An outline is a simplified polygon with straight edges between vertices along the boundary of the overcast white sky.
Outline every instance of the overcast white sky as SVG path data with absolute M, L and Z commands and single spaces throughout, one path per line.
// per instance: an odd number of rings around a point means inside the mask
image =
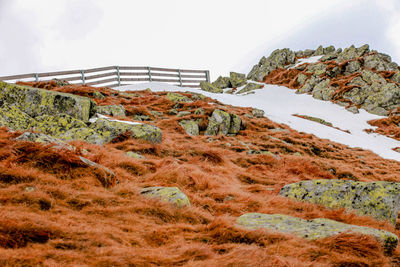
M 294 50 L 316 48 L 319 44 L 346 47 L 352 44 L 358 46 L 367 43 L 374 49 L 391 55 L 396 62 L 400 63 L 400 0 L 264 0 L 125 0 L 0 0 L 0 76 L 13 74 L 87 68 L 114 65 L 146 66 L 180 68 L 210 69 L 213 80 L 219 75 L 225 75 L 232 71 L 248 72 L 252 65 L 258 62 L 259 58 L 278 48 L 288 47 Z

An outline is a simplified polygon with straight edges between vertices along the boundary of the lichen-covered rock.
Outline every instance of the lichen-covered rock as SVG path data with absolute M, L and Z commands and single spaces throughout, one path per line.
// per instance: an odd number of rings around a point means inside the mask
M 80 140 L 88 142 L 88 143 L 100 145 L 104 144 L 105 142 L 104 138 L 93 129 L 88 127 L 83 127 L 81 128 L 73 128 L 63 133 L 60 133 L 58 136 L 60 139 L 68 141 L 75 140 Z
M 322 45 L 320 45 L 315 51 L 313 55 L 314 56 L 319 56 L 324 54 L 324 50 Z
M 324 79 L 326 80 L 322 80 L 321 82 L 314 86 L 312 93 L 313 97 L 317 99 L 328 101 L 332 99 L 332 96 L 335 91 L 335 90 L 333 87 L 329 86 L 330 80 L 331 79 Z
M 205 135 L 216 135 L 221 134 L 225 135 L 228 134 L 231 124 L 231 118 L 230 114 L 226 112 L 221 110 L 215 109 L 212 114 L 212 115 L 209 119 L 209 121 L 208 126 L 205 132 Z
M 370 69 L 374 69 L 377 71 L 392 71 L 397 69 L 397 64 L 391 62 L 391 57 L 387 55 L 379 53 L 375 54 L 369 55 L 364 58 L 364 67 Z
M 395 234 L 385 231 L 367 227 L 347 224 L 324 218 L 319 218 L 310 220 L 306 220 L 299 218 L 286 215 L 276 214 L 247 213 L 240 216 L 237 220 L 237 224 L 247 229 L 255 230 L 258 229 L 266 229 L 271 231 L 275 231 L 283 233 L 292 234 L 305 239 L 314 240 L 325 238 L 343 233 L 351 233 L 371 236 L 381 242 L 386 253 L 390 254 L 397 246 L 398 242 L 398 238 Z
M 399 195 L 400 184 L 398 183 L 380 181 L 376 182 L 359 182 L 347 180 L 310 180 L 286 185 L 281 190 L 279 194 L 286 197 L 302 201 L 307 201 L 316 204 L 323 205 L 330 208 L 343 208 L 354 211 L 358 214 L 363 215 L 367 215 L 380 220 L 385 220 L 395 225 L 400 205 L 400 193 Z
M 104 99 L 107 97 L 105 96 L 101 93 L 102 92 L 96 91 L 94 92 L 93 93 L 93 97 L 97 99 Z
M 261 89 L 265 86 L 260 84 L 249 82 L 251 83 L 249 83 L 243 88 L 236 93 L 239 94 L 240 94 L 252 91 L 259 89 Z
M 70 150 L 75 150 L 75 148 L 62 140 L 55 138 L 51 136 L 40 133 L 26 132 L 14 139 L 17 141 L 25 141 L 41 143 L 47 144 L 52 143 L 56 145 L 55 148 L 64 148 Z
M 92 115 L 94 114 L 96 105 L 94 101 L 89 98 L 70 94 L 53 91 L 6 83 L 0 81 L 0 103 L 11 106 L 12 105 L 34 118 L 38 116 L 60 114 L 62 113 L 67 114 L 77 119 L 87 122 Z
M 106 105 L 104 106 L 97 106 L 96 110 L 98 114 L 99 113 L 104 115 L 115 116 L 125 117 L 126 116 L 126 112 L 124 107 L 121 105 Z
M 336 62 L 340 63 L 346 60 L 352 60 L 362 56 L 367 53 L 369 52 L 369 45 L 367 44 L 365 45 L 364 45 L 359 48 L 355 48 L 355 46 L 353 45 L 348 48 L 345 48 L 341 54 L 337 57 Z
M 240 117 L 238 115 L 234 114 L 230 114 L 231 119 L 230 126 L 228 133 L 231 134 L 238 134 L 241 128 L 241 125 L 242 121 Z
M 154 198 L 159 198 L 161 201 L 168 202 L 178 207 L 189 206 L 190 206 L 190 201 L 189 199 L 179 188 L 175 187 L 149 187 L 141 189 L 140 193 L 143 195 L 147 197 Z
M 188 97 L 184 95 L 177 93 L 169 92 L 166 96 L 167 99 L 173 102 L 191 102 L 191 99 Z
M 145 157 L 137 153 L 131 151 L 127 151 L 129 152 L 126 152 L 126 155 L 131 158 L 140 159 L 144 159 Z
M 105 119 L 98 119 L 90 125 L 90 128 L 96 131 L 102 138 L 104 143 L 106 143 L 110 141 L 116 137 L 120 134 L 126 132 L 130 132 L 133 138 L 142 139 L 148 141 L 152 143 L 160 143 L 162 139 L 162 133 L 160 129 L 154 126 L 146 124 L 132 124 L 128 122 L 114 121 L 109 120 Z
M 323 63 L 318 63 L 316 64 L 310 64 L 307 69 L 307 72 L 312 73 L 317 76 L 319 76 L 325 73 L 326 71 L 326 65 Z
M 225 77 L 219 76 L 217 80 L 212 83 L 212 85 L 214 85 L 216 87 L 221 89 L 230 88 L 232 87 L 230 82 L 230 78 L 229 77 Z
M 204 91 L 215 93 L 223 93 L 223 89 L 217 87 L 208 82 L 200 82 L 200 88 Z
M 400 70 L 397 70 L 394 74 L 390 79 L 394 82 L 400 83 Z
M 265 112 L 263 110 L 254 108 L 252 110 L 252 115 L 257 118 L 261 118 L 264 117 Z
M 302 73 L 300 73 L 297 77 L 297 82 L 299 85 L 303 85 L 306 80 L 308 79 L 308 76 Z
M 46 115 L 35 117 L 35 120 L 31 123 L 29 127 L 35 130 L 58 138 L 66 132 L 72 129 L 79 128 L 85 128 L 88 126 L 84 122 L 80 120 L 66 114 L 60 114 L 50 115 Z
M 186 116 L 191 115 L 191 112 L 189 111 L 181 111 L 177 113 L 178 118 L 179 117 L 183 117 Z
M 183 120 L 179 122 L 179 125 L 185 130 L 188 135 L 196 136 L 199 135 L 199 126 L 197 121 L 191 120 Z
M 21 110 L 14 106 L 3 105 L 0 109 L 0 126 L 4 126 L 7 127 L 12 130 L 25 130 L 29 129 L 29 125 L 36 121 L 35 120 L 25 113 L 21 111 Z
M 238 73 L 234 72 L 230 72 L 230 83 L 233 89 L 234 88 L 241 87 L 241 86 L 245 85 L 247 81 L 246 76 L 245 74 Z

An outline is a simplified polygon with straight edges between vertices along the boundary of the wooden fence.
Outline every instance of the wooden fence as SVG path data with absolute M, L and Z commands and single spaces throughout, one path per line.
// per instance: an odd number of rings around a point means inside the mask
M 0 81 L 10 82 L 23 81 L 48 81 L 56 78 L 58 79 L 67 81 L 72 84 L 84 84 L 92 86 L 102 86 L 113 87 L 126 85 L 138 82 L 159 82 L 172 83 L 173 85 L 180 86 L 198 88 L 201 81 L 210 81 L 209 70 L 203 70 L 171 69 L 164 68 L 146 67 L 114 66 L 108 66 L 110 67 L 105 67 L 81 70 L 76 70 L 41 73 L 36 73 L 17 75 L 6 76 L 0 77 Z

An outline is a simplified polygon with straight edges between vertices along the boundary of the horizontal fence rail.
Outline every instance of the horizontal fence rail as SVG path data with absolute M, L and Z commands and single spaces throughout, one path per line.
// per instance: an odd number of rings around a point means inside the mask
M 110 67 L 105 67 L 81 70 L 76 70 L 62 71 L 43 73 L 34 73 L 18 75 L 13 75 L 0 77 L 0 81 L 10 82 L 25 81 L 23 82 L 40 81 L 49 81 L 53 79 L 65 80 L 71 84 L 79 84 L 102 87 L 114 87 L 128 85 L 137 82 L 161 82 L 170 83 L 177 86 L 199 88 L 202 81 L 210 82 L 210 75 L 208 70 L 169 69 L 169 68 L 125 66 L 108 66 Z

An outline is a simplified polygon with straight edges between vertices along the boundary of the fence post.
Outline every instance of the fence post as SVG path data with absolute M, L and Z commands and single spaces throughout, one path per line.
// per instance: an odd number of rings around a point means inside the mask
M 178 75 L 179 79 L 180 87 L 182 87 L 182 82 L 181 75 L 181 71 L 182 70 L 178 69 Z
M 117 76 L 118 87 L 119 85 L 120 87 L 120 73 L 119 66 L 116 66 Z
M 81 76 L 82 84 L 85 85 L 85 81 L 84 70 L 80 70 Z
M 209 82 L 210 82 L 210 77 L 209 70 L 207 70 L 205 71 L 206 77 L 206 81 Z
M 150 67 L 147 67 L 149 79 L 150 82 L 152 82 L 151 69 Z
M 38 76 L 37 72 L 36 74 L 35 72 L 34 77 L 36 82 L 38 82 L 39 81 Z

